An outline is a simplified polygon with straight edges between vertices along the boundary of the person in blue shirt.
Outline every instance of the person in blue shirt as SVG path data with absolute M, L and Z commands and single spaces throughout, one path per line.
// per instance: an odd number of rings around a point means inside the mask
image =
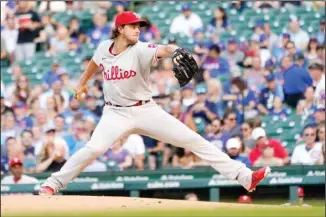
M 101 12 L 97 12 L 94 16 L 93 18 L 94 28 L 93 28 L 89 31 L 87 35 L 90 42 L 91 43 L 96 46 L 102 41 L 110 39 L 109 38 L 109 37 L 111 29 L 109 25 L 107 23 L 107 17 L 105 13 Z
M 274 47 L 272 50 L 272 56 L 278 61 L 276 62 L 280 62 L 281 58 L 285 55 L 286 51 L 286 45 L 290 40 L 290 34 L 288 33 L 283 33 L 281 37 L 281 39 L 280 43 L 278 47 Z
M 287 116 L 288 118 L 288 113 L 286 108 L 284 106 L 281 98 L 277 96 L 275 98 L 274 96 L 273 107 L 273 108 L 269 110 L 269 116 L 274 117 L 272 118 L 277 117 L 279 119 L 286 119 Z
M 277 85 L 275 79 L 276 79 L 274 74 L 270 74 L 266 76 L 265 77 L 266 83 L 266 87 L 262 90 L 259 96 L 258 106 L 257 107 L 260 113 L 267 115 L 268 114 L 270 109 L 272 109 L 273 106 L 273 102 L 275 97 L 280 97 L 280 98 L 283 102 L 284 98 L 284 94 L 281 85 Z
M 227 60 L 221 57 L 220 58 L 221 51 L 220 47 L 217 45 L 213 45 L 209 47 L 209 51 L 207 56 L 202 65 L 203 70 L 205 70 L 207 74 L 208 73 L 205 77 L 214 78 L 216 78 L 220 76 L 228 76 L 229 74 L 229 68 L 230 68 Z
M 205 54 L 208 52 L 208 44 L 205 40 L 204 29 L 200 28 L 198 29 L 196 29 L 193 34 L 194 36 L 195 41 L 194 44 L 194 53 L 198 55 L 200 58 Z
M 207 96 L 207 88 L 203 86 L 200 86 L 196 88 L 196 93 L 198 97 L 197 98 L 196 102 L 188 107 L 187 111 L 195 118 L 199 117 L 203 119 L 206 123 L 206 124 L 210 123 L 213 119 L 217 118 L 216 110 L 217 112 L 216 104 L 212 103 L 213 102 L 208 101 Z
M 212 131 L 211 133 L 206 133 L 205 138 L 206 139 L 223 151 L 226 151 L 226 143 L 230 136 L 227 132 L 222 130 L 222 125 L 221 120 L 220 120 L 217 118 L 213 120 L 212 123 L 207 125 L 208 128 L 211 127 Z
M 296 64 L 294 64 L 291 56 L 285 56 L 282 61 L 283 66 L 285 70 L 284 73 L 284 86 L 285 102 L 290 106 L 294 108 L 296 108 L 298 101 L 303 98 L 304 93 L 307 87 L 311 86 L 313 82 L 307 70 L 301 67 Z
M 52 69 L 45 74 L 43 78 L 43 80 L 45 83 L 46 88 L 51 87 L 54 82 L 59 78 L 59 71 L 62 70 L 61 65 L 58 60 L 54 60 L 53 62 Z
M 238 137 L 233 137 L 228 140 L 226 144 L 227 153 L 231 159 L 239 161 L 243 163 L 248 167 L 252 166 L 249 160 L 248 156 L 241 154 L 243 147 L 243 145 L 241 141 Z
M 86 135 L 86 130 L 82 121 L 75 121 L 72 125 L 72 132 L 64 136 L 63 138 L 66 142 L 68 146 L 69 150 L 69 155 L 71 156 L 81 148 L 84 147 L 88 138 L 86 138 L 85 133 Z
M 14 111 L 16 122 L 19 127 L 24 128 L 32 128 L 33 126 L 33 121 L 31 117 L 27 116 L 27 106 L 24 102 L 20 101 L 19 101 L 12 107 Z

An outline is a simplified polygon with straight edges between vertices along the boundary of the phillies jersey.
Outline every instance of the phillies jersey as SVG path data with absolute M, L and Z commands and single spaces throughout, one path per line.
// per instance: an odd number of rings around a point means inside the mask
M 141 100 L 150 100 L 152 96 L 152 92 L 149 83 L 150 67 L 157 59 L 156 52 L 159 46 L 150 43 L 146 43 L 138 41 L 135 45 L 131 45 L 124 51 L 116 55 L 111 52 L 114 42 L 110 40 L 107 40 L 100 43 L 92 59 L 102 70 L 104 98 L 106 102 L 109 102 L 115 105 L 128 106 L 132 105 Z

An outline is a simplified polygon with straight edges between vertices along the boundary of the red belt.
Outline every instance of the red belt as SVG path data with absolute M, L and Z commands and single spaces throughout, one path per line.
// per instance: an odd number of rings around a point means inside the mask
M 151 101 L 149 100 L 145 100 L 143 101 L 139 101 L 135 104 L 128 106 L 115 105 L 110 102 L 105 102 L 105 105 L 108 105 L 118 107 L 129 107 L 140 106 L 145 104 Z

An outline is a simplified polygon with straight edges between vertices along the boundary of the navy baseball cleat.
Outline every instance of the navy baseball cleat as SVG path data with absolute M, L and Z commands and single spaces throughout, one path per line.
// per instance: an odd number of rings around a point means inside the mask
M 254 191 L 256 187 L 268 174 L 269 173 L 271 172 L 271 168 L 269 167 L 266 167 L 262 168 L 258 170 L 253 172 L 252 176 L 252 180 L 251 185 L 248 191 L 250 192 Z

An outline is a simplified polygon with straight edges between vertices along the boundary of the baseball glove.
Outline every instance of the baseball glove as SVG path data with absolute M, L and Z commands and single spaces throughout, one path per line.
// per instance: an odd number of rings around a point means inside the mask
M 181 87 L 183 87 L 190 82 L 194 75 L 198 73 L 199 69 L 199 68 L 195 60 L 192 56 L 189 51 L 183 48 L 178 48 L 178 49 L 174 51 L 172 58 L 173 64 L 173 69 L 174 74 L 178 81 Z

